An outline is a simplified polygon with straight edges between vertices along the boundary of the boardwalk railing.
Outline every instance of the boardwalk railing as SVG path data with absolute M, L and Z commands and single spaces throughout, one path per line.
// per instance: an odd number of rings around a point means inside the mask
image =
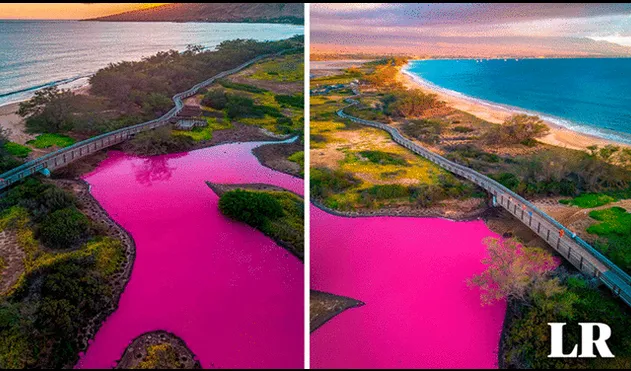
M 159 118 L 99 135 L 53 152 L 23 164 L 0 175 L 0 193 L 9 186 L 27 177 L 45 169 L 52 170 L 65 166 L 70 163 L 104 148 L 123 142 L 138 133 L 166 125 L 174 117 L 180 112 L 184 105 L 183 100 L 194 95 L 201 89 L 213 83 L 217 80 L 237 72 L 262 59 L 275 55 L 279 55 L 290 50 L 290 49 L 274 54 L 261 55 L 234 68 L 220 73 L 188 89 L 173 96 L 175 107 Z
M 541 210 L 519 195 L 498 182 L 469 168 L 451 161 L 420 146 L 401 135 L 398 129 L 383 123 L 361 119 L 344 113 L 344 109 L 348 106 L 337 111 L 337 115 L 351 121 L 383 130 L 389 133 L 395 142 L 451 172 L 469 180 L 488 191 L 500 205 L 541 237 L 552 247 L 584 274 L 597 278 L 627 304 L 631 306 L 631 277 L 590 245 L 564 226 Z M 345 100 L 351 105 L 357 104 L 359 102 L 349 98 Z

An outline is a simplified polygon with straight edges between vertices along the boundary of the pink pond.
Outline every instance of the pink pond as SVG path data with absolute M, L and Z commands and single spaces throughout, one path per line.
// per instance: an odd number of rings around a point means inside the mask
M 111 151 L 95 171 L 85 176 L 93 195 L 115 220 L 132 234 L 136 244 L 137 252 L 130 280 L 120 300 L 119 307 L 105 322 L 77 366 L 81 368 L 111 368 L 133 339 L 146 332 L 157 330 L 168 330 L 183 339 L 205 368 L 301 368 L 303 364 L 303 263 L 258 231 L 244 224 L 227 219 L 218 211 L 218 196 L 205 184 L 206 180 L 222 183 L 268 183 L 283 187 L 298 193 L 303 194 L 303 181 L 262 166 L 250 151 L 260 143 L 237 143 L 218 146 L 181 154 L 141 158 Z
M 334 216 L 312 206 L 311 211 L 311 288 L 318 290 L 349 297 L 365 302 L 365 306 L 350 309 L 335 317 L 311 334 L 311 368 L 497 368 L 497 354 L 505 310 L 505 303 L 482 307 L 480 303 L 479 289 L 466 286 L 466 279 L 485 270 L 480 261 L 486 254 L 486 248 L 481 242 L 484 237 L 495 236 L 482 221 L 456 222 L 441 219 L 388 217 L 350 218 Z

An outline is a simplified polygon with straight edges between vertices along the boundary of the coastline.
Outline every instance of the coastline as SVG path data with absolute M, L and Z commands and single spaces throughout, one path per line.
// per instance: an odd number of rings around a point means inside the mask
M 30 140 L 35 139 L 35 136 L 25 132 L 25 126 L 24 119 L 17 114 L 20 103 L 29 100 L 27 99 L 15 102 L 11 102 L 4 104 L 0 104 L 0 127 L 1 127 L 10 131 L 8 138 L 13 142 L 23 145 Z M 70 90 L 76 94 L 81 95 L 89 95 L 90 84 L 75 88 Z
M 397 77 L 404 86 L 411 89 L 419 89 L 437 95 L 439 99 L 445 102 L 453 108 L 466 112 L 491 123 L 500 124 L 511 115 L 528 112 L 527 110 L 522 110 L 516 107 L 505 107 L 498 104 L 488 103 L 463 95 L 448 94 L 447 89 L 442 89 L 414 74 L 407 70 L 407 66 L 404 66 L 400 71 Z M 614 145 L 624 147 L 631 148 L 631 144 L 611 139 L 606 139 L 593 135 L 569 129 L 553 122 L 544 116 L 540 116 L 544 123 L 549 127 L 550 131 L 548 135 L 538 139 L 541 142 L 550 145 L 571 149 L 586 151 L 588 146 L 595 145 L 602 147 L 606 145 Z

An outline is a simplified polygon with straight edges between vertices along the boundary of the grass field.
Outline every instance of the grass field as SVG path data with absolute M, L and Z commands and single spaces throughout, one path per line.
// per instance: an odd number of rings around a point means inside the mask
M 229 120 L 223 120 L 220 122 L 215 118 L 207 118 L 208 125 L 204 127 L 196 127 L 189 131 L 185 130 L 172 130 L 173 135 L 187 136 L 198 142 L 202 141 L 211 140 L 213 136 L 213 132 L 216 130 L 224 130 L 232 128 L 233 126 Z
M 69 137 L 64 135 L 56 134 L 52 134 L 46 133 L 37 136 L 36 139 L 26 142 L 31 146 L 39 149 L 43 149 L 55 146 L 61 148 L 69 146 L 75 143 L 75 139 Z
M 32 149 L 28 147 L 12 142 L 7 142 L 4 147 L 7 152 L 12 155 L 18 158 L 26 158 L 32 151 Z
M 304 59 L 302 54 L 298 54 L 294 55 L 289 55 L 281 58 L 277 58 L 259 63 L 255 67 L 255 72 L 248 76 L 251 77 L 249 78 L 263 80 L 271 80 L 283 82 L 302 82 L 304 77 Z

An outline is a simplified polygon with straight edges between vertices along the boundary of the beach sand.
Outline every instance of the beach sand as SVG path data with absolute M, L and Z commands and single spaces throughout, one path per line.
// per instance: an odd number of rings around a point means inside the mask
M 439 98 L 453 108 L 469 113 L 479 118 L 490 122 L 499 124 L 503 123 L 505 119 L 516 113 L 508 108 L 497 107 L 491 106 L 462 97 L 451 95 L 439 90 L 432 86 L 424 83 L 422 80 L 411 76 L 402 71 L 399 74 L 399 79 L 402 84 L 408 88 L 417 89 L 436 94 Z M 596 145 L 602 147 L 609 144 L 631 148 L 631 146 L 627 144 L 601 138 L 567 129 L 549 121 L 543 120 L 550 128 L 549 134 L 537 140 L 547 144 L 566 148 L 587 151 L 587 146 Z
M 23 145 L 28 141 L 35 138 L 34 136 L 24 132 L 25 130 L 24 120 L 16 113 L 19 107 L 19 103 L 11 103 L 11 104 L 0 106 L 0 126 L 8 131 L 8 138 L 12 141 Z
M 17 113 L 20 102 L 16 102 L 0 106 L 0 127 L 7 129 L 9 131 L 8 136 L 10 141 L 24 145 L 29 140 L 35 139 L 35 136 L 25 132 L 25 126 L 24 121 Z M 85 95 L 89 94 L 89 85 L 72 90 L 76 94 Z

